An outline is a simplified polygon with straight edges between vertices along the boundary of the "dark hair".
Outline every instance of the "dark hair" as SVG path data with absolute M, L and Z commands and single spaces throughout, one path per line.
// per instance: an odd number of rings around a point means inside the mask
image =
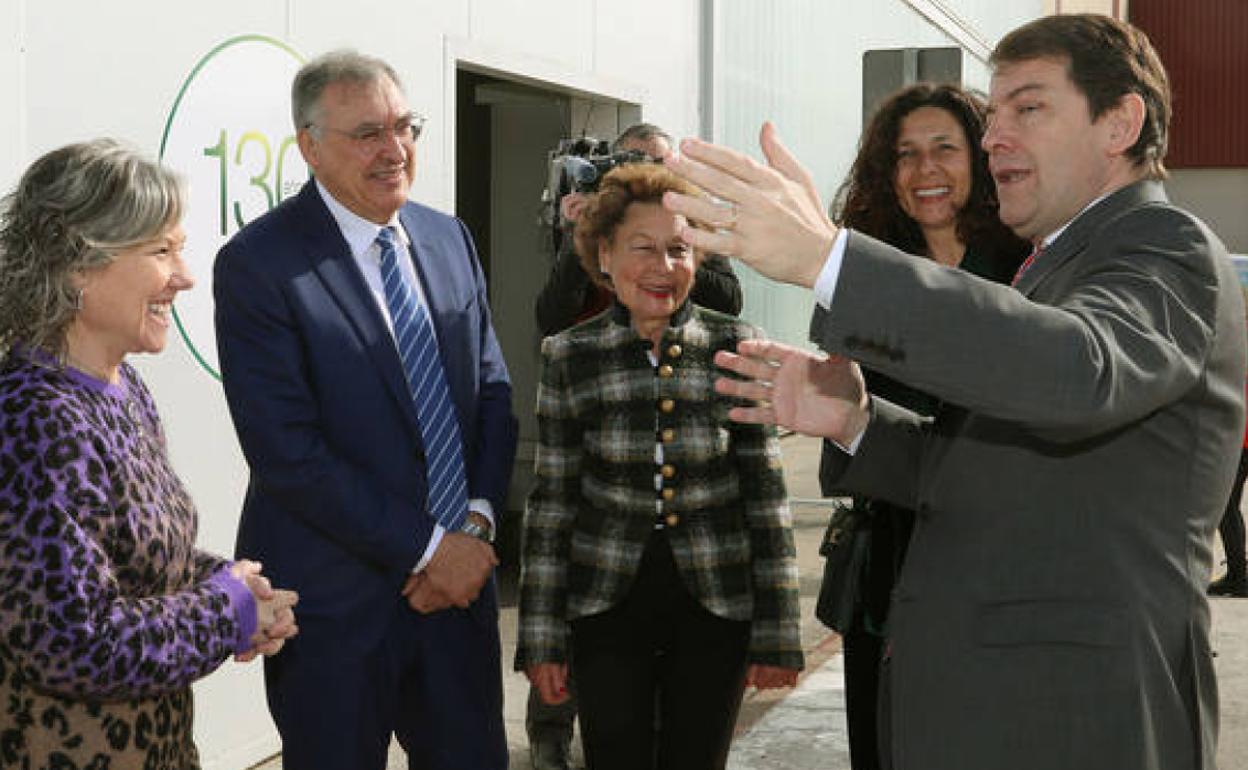
M 663 140 L 669 145 L 673 144 L 671 136 L 661 128 L 653 124 L 644 122 L 631 125 L 624 129 L 612 144 L 612 152 L 619 152 L 625 143 L 631 140 L 640 143 L 649 142 L 657 138 Z
M 1145 165 L 1148 176 L 1155 179 L 1165 179 L 1166 171 L 1163 162 L 1168 146 L 1168 128 L 1171 116 L 1171 93 L 1167 74 L 1154 48 L 1144 33 L 1126 22 L 1095 14 L 1071 14 L 1043 17 L 1011 32 L 1001 40 L 991 55 L 990 64 L 995 67 L 1042 58 L 1053 58 L 1066 63 L 1068 75 L 1073 83 L 1087 97 L 1091 118 L 1095 120 L 1119 103 L 1124 94 L 1135 93 L 1141 97 L 1146 107 L 1145 119 L 1138 140 L 1125 154 L 1138 166 Z
M 700 190 L 662 165 L 647 163 L 631 163 L 618 166 L 604 177 L 597 192 L 591 195 L 577 219 L 574 235 L 577 253 L 585 271 L 597 284 L 609 287 L 611 283 L 602 276 L 599 262 L 599 248 L 601 243 L 610 242 L 631 205 L 641 203 L 661 204 L 663 194 L 670 191 L 691 195 L 701 195 Z M 699 262 L 702 255 L 695 248 L 695 262 Z
M 988 169 L 986 154 L 980 145 L 984 130 L 984 106 L 982 100 L 957 86 L 949 84 L 918 83 L 895 92 L 877 108 L 860 140 L 858 152 L 848 176 L 837 191 L 830 214 L 836 223 L 874 237 L 910 253 L 927 254 L 927 244 L 919 224 L 902 209 L 894 184 L 897 161 L 897 145 L 901 124 L 905 117 L 922 107 L 934 107 L 950 113 L 961 127 L 968 145 L 971 162 L 971 187 L 966 204 L 957 214 L 957 235 L 963 243 L 1001 262 L 1016 265 L 1028 249 L 1026 243 L 1014 235 L 999 219 L 995 185 Z

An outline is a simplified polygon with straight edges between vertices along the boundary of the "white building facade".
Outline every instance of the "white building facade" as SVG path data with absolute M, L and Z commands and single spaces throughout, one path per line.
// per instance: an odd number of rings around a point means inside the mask
M 163 355 L 135 360 L 161 407 L 175 465 L 199 504 L 201 546 L 230 554 L 247 475 L 215 373 L 210 277 L 216 248 L 240 226 L 295 190 L 308 176 L 290 139 L 288 84 L 300 61 L 344 45 L 383 57 L 403 76 L 410 104 L 431 119 L 420 141 L 414 199 L 463 216 L 477 234 L 489 277 L 495 318 L 513 376 L 523 439 L 512 503 L 522 496 L 535 433 L 531 417 L 538 358 L 532 304 L 550 261 L 540 219 L 550 151 L 561 137 L 584 133 L 606 138 L 637 118 L 659 124 L 675 136 L 702 135 L 756 153 L 756 135 L 763 119 L 774 120 L 787 143 L 810 167 L 826 200 L 834 192 L 852 160 L 863 119 L 865 52 L 951 49 L 963 83 L 986 89 L 988 51 L 1007 30 L 1053 9 L 1045 0 L 438 0 L 328 2 L 324 0 L 216 0 L 205 4 L 151 0 L 4 0 L 0 5 L 0 88 L 7 98 L 0 116 L 0 189 L 9 190 L 34 157 L 66 143 L 104 135 L 127 139 L 183 172 L 191 182 L 188 255 L 200 285 L 179 308 L 180 334 Z M 279 750 L 277 737 L 265 707 L 260 666 L 229 664 L 196 686 L 198 739 L 205 768 L 230 770 L 247 767 Z M 739 266 L 745 288 L 745 316 L 782 340 L 804 341 L 810 306 L 809 294 L 772 285 Z M 902 54 L 902 75 L 914 75 L 915 54 Z M 1111 0 L 1081 6 L 1126 12 Z

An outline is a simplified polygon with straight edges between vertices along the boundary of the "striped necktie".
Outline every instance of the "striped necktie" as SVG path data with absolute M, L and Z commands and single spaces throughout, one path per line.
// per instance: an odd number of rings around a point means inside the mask
M 1026 272 L 1031 268 L 1035 261 L 1043 253 L 1043 247 L 1040 243 L 1033 247 L 1033 251 L 1029 254 L 1019 267 L 1011 281 L 1011 286 L 1016 286 L 1019 281 Z
M 391 315 L 396 343 L 410 394 L 415 404 L 425 453 L 428 501 L 428 510 L 438 523 L 450 531 L 459 530 L 467 517 L 467 497 L 460 431 L 428 309 L 421 303 L 399 267 L 394 227 L 381 228 L 376 240 L 380 248 L 380 264 L 386 302 Z

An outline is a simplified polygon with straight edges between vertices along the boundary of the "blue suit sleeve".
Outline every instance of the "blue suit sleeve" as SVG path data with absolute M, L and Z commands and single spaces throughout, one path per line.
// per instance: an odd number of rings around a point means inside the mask
M 419 508 L 422 499 L 397 495 L 363 469 L 335 451 L 324 435 L 324 410 L 308 374 L 311 365 L 306 325 L 316 320 L 298 317 L 284 281 L 264 266 L 274 255 L 236 240 L 222 248 L 213 271 L 218 348 L 226 397 L 241 445 L 252 472 L 252 484 L 294 516 L 358 558 L 369 561 L 399 578 L 417 563 L 433 530 L 433 520 Z M 343 404 L 340 416 L 346 420 L 358 405 Z
M 497 517 L 506 509 L 506 498 L 517 444 L 518 424 L 512 409 L 512 390 L 503 355 L 492 325 L 487 289 L 472 238 L 462 221 L 456 220 L 471 264 L 476 286 L 478 311 L 481 315 L 479 326 L 481 338 L 479 342 L 480 353 L 476 434 L 468 444 L 474 450 L 465 458 L 470 498 L 483 498 L 490 501 Z

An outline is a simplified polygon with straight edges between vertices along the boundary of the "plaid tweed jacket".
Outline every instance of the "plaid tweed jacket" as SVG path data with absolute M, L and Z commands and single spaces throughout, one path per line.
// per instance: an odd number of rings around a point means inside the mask
M 751 621 L 750 662 L 801 668 L 797 565 L 778 442 L 773 428 L 732 423 L 727 417 L 730 400 L 715 393 L 713 354 L 760 332 L 737 319 L 686 303 L 674 315 L 657 352 L 657 369 L 645 355 L 649 345 L 630 325 L 628 311 L 618 304 L 595 318 L 542 342 L 542 373 L 537 398 L 540 439 L 536 459 L 536 486 L 529 498 L 524 522 L 519 633 L 515 667 L 567 660 L 568 621 L 608 610 L 626 597 L 637 571 L 644 547 L 658 520 L 666 520 L 670 545 L 686 589 L 710 612 L 727 619 Z M 663 443 L 663 466 L 656 466 L 656 440 Z M 661 494 L 656 488 L 656 473 L 662 478 Z

